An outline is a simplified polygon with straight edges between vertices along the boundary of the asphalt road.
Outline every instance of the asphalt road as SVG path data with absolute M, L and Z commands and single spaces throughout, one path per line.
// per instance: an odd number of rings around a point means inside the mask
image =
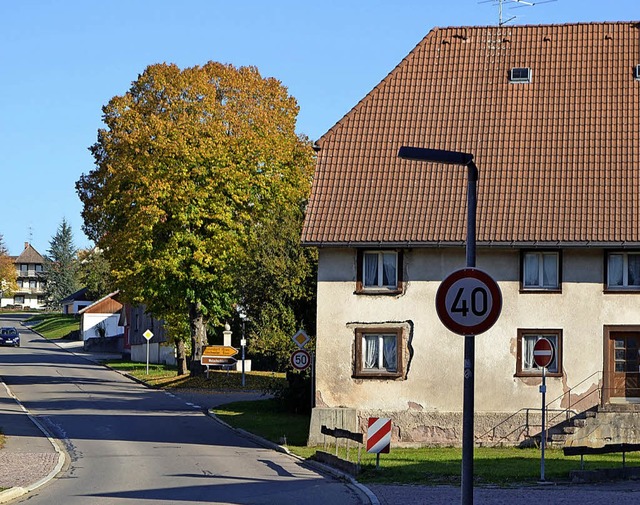
M 59 476 L 48 484 L 18 501 L 33 505 L 59 503 L 75 505 L 214 503 L 245 504 L 350 504 L 369 503 L 357 488 L 316 472 L 292 457 L 258 446 L 208 417 L 182 399 L 156 390 L 150 390 L 106 368 L 69 353 L 25 328 L 21 328 L 21 348 L 0 348 L 0 374 L 18 399 L 64 446 L 69 456 L 67 466 Z M 0 325 L 19 325 L 14 322 L 0 320 Z

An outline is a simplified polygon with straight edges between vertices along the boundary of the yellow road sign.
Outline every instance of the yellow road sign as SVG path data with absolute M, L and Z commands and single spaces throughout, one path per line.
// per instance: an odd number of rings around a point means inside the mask
M 212 346 L 208 346 L 204 348 L 202 356 L 214 356 L 229 357 L 238 354 L 238 349 L 231 346 L 214 345 Z

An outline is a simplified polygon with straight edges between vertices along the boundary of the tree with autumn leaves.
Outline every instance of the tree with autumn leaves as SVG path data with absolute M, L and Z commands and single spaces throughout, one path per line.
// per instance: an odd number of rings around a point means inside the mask
M 255 251 L 263 231 L 300 214 L 309 194 L 314 155 L 309 141 L 294 133 L 298 106 L 278 79 L 263 78 L 257 69 L 213 62 L 182 70 L 171 64 L 149 65 L 123 96 L 116 96 L 103 108 L 105 128 L 99 130 L 97 142 L 91 147 L 96 167 L 75 184 L 83 205 L 84 231 L 103 252 L 110 264 L 117 285 L 128 301 L 144 303 L 154 316 L 166 319 L 176 325 L 189 321 L 193 373 L 197 373 L 203 346 L 207 344 L 206 324 L 218 326 L 233 315 L 235 305 L 249 298 L 241 292 L 248 284 L 239 278 L 251 270 L 251 251 Z M 177 342 L 179 363 L 184 357 L 184 342 Z
M 18 289 L 17 282 L 17 273 L 14 259 L 10 256 L 7 248 L 4 242 L 4 237 L 0 234 L 0 297 L 10 297 Z

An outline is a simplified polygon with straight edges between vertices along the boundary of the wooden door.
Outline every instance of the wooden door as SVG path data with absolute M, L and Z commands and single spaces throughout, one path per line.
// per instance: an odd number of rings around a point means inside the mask
M 609 393 L 611 398 L 640 398 L 640 360 L 638 355 L 640 348 L 640 333 L 632 332 L 612 332 L 610 336 L 609 345 Z

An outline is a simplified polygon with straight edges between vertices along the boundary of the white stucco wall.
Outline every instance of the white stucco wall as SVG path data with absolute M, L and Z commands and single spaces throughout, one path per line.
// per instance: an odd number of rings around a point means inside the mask
M 462 408 L 463 337 L 451 333 L 440 323 L 435 310 L 435 295 L 441 280 L 452 271 L 465 266 L 464 250 L 460 249 L 411 250 L 404 254 L 404 277 L 407 281 L 403 294 L 398 296 L 354 295 L 356 278 L 356 255 L 354 249 L 321 249 L 319 257 L 316 392 L 317 407 L 348 408 L 388 411 L 460 412 Z M 640 325 L 640 295 L 603 293 L 604 251 L 569 249 L 562 252 L 562 293 L 519 293 L 520 252 L 515 249 L 478 249 L 477 267 L 486 271 L 499 283 L 503 297 L 502 314 L 496 325 L 486 333 L 476 337 L 475 354 L 475 412 L 512 414 L 522 408 L 540 408 L 539 378 L 516 377 L 517 329 L 563 329 L 563 377 L 547 377 L 547 402 L 551 401 L 603 368 L 604 343 L 603 326 L 615 324 Z M 368 323 L 409 322 L 413 327 L 411 345 L 413 352 L 406 380 L 354 379 L 354 323 Z M 571 392 L 576 396 L 596 387 L 602 376 L 596 374 Z M 562 407 L 560 398 L 554 405 Z
M 170 365 L 176 365 L 177 361 L 175 355 L 175 346 L 171 345 L 163 345 L 156 342 L 149 342 L 149 363 L 165 364 Z M 143 344 L 131 345 L 131 360 L 134 362 L 146 363 L 147 357 L 147 342 Z
M 124 332 L 124 328 L 118 325 L 119 319 L 120 318 L 119 314 L 95 313 L 86 313 L 82 315 L 82 340 L 86 340 L 91 338 L 95 338 L 99 336 L 96 330 L 99 324 L 104 322 L 106 330 L 106 337 L 111 337 L 120 335 Z

